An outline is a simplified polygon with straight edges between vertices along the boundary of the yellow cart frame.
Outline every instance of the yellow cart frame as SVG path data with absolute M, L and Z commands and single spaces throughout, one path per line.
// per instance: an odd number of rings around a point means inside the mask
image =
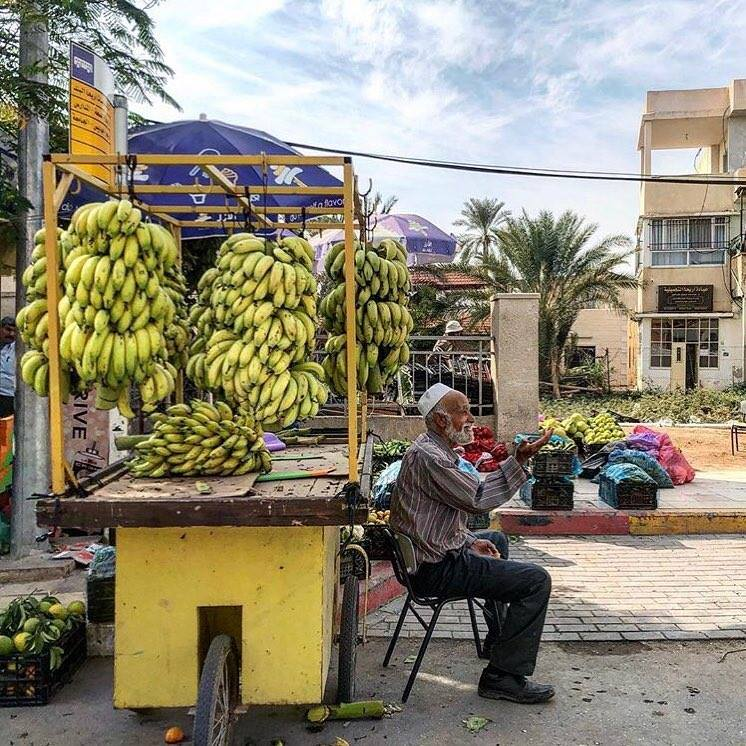
M 155 166 L 184 165 L 199 166 L 212 180 L 212 185 L 135 185 L 128 189 L 114 182 L 114 167 L 126 168 L 128 163 L 126 155 L 106 155 L 54 154 L 45 156 L 43 167 L 44 218 L 46 233 L 49 369 L 50 458 L 53 495 L 62 495 L 66 488 L 66 466 L 64 456 L 59 345 L 60 335 L 58 273 L 57 241 L 58 211 L 74 179 L 78 179 L 113 197 L 133 196 L 140 210 L 169 225 L 179 247 L 182 227 L 205 227 L 205 222 L 189 219 L 189 214 L 227 212 L 243 216 L 248 203 L 243 186 L 229 181 L 220 169 L 226 166 L 259 166 L 266 175 L 269 166 L 299 166 L 338 167 L 343 171 L 343 187 L 281 186 L 265 186 L 261 191 L 268 195 L 326 195 L 342 197 L 342 206 L 337 208 L 317 207 L 305 208 L 305 215 L 342 214 L 345 248 L 345 277 L 354 278 L 355 204 L 355 176 L 351 158 L 339 156 L 310 157 L 297 155 L 271 155 L 263 153 L 254 156 L 137 154 L 136 165 Z M 358 430 L 358 396 L 356 367 L 355 283 L 348 281 L 345 286 L 346 325 L 348 450 L 349 480 L 359 482 L 357 454 Z M 188 195 L 196 193 L 224 195 L 237 201 L 235 205 L 217 206 L 197 206 L 193 204 L 153 206 L 137 200 L 138 195 L 155 194 Z M 284 216 L 301 214 L 304 207 L 268 207 L 251 207 L 250 228 L 271 229 L 287 229 L 298 225 L 267 218 L 267 213 Z M 92 165 L 108 167 L 112 179 L 106 182 L 88 171 Z M 247 227 L 246 219 L 219 223 L 223 228 L 238 230 Z M 340 223 L 319 220 L 312 225 L 317 229 L 340 228 Z M 362 439 L 366 439 L 366 397 L 362 398 Z M 187 215 L 183 220 L 173 217 L 174 213 Z M 184 396 L 180 386 L 176 398 Z

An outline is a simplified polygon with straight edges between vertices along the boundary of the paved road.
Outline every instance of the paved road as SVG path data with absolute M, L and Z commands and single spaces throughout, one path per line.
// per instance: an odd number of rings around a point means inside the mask
M 523 537 L 511 546 L 511 557 L 540 564 L 549 570 L 553 579 L 553 592 L 545 629 L 545 641 L 578 641 L 720 639 L 738 639 L 746 637 L 746 535 L 708 535 L 698 536 Z M 461 604 L 444 609 L 435 632 L 436 637 L 462 639 L 472 638 L 466 606 Z M 402 599 L 397 599 L 369 617 L 369 635 L 390 636 L 402 605 Z M 423 631 L 411 614 L 403 630 L 404 636 L 421 636 Z
M 482 663 L 475 658 L 472 646 L 465 641 L 437 640 L 433 642 L 410 700 L 402 712 L 380 722 L 332 723 L 321 733 L 307 733 L 301 709 L 252 710 L 239 721 L 237 746 L 269 746 L 273 739 L 282 739 L 287 746 L 332 744 L 337 736 L 360 746 L 478 744 L 506 746 L 547 745 L 623 746 L 646 744 L 658 746 L 716 743 L 720 746 L 742 746 L 746 741 L 743 713 L 743 692 L 746 685 L 746 653 L 723 654 L 740 646 L 729 641 L 681 642 L 549 643 L 542 647 L 537 678 L 553 681 L 558 687 L 558 697 L 546 706 L 528 707 L 479 699 L 475 685 Z M 145 718 L 111 708 L 111 659 L 93 659 L 48 707 L 2 711 L 0 743 L 21 746 L 82 746 L 119 746 L 160 744 L 165 727 L 179 723 L 189 734 L 192 722 L 184 710 L 153 712 Z M 358 694 L 362 697 L 379 697 L 390 703 L 400 696 L 409 667 L 404 660 L 415 651 L 414 640 L 403 640 L 391 669 L 380 668 L 386 641 L 374 640 L 359 652 Z M 492 722 L 477 736 L 468 735 L 461 722 L 471 714 L 489 718 Z

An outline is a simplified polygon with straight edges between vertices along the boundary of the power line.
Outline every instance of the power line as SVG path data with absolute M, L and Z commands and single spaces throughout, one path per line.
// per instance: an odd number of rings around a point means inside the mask
M 529 168 L 428 159 L 358 151 L 342 148 L 328 148 L 300 143 L 286 142 L 292 147 L 321 152 L 340 154 L 364 158 L 426 167 L 470 172 L 535 177 L 573 179 L 603 181 L 644 182 L 663 183 L 746 186 L 746 179 L 720 178 L 709 176 L 705 178 L 693 178 L 685 176 L 656 176 L 617 172 L 566 170 L 542 168 Z

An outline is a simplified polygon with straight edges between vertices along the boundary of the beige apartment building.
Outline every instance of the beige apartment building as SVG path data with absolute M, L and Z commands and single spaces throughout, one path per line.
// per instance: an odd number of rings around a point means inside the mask
M 724 387 L 744 380 L 744 349 L 745 343 L 742 282 L 742 200 L 738 188 L 731 184 L 650 183 L 641 183 L 636 269 L 641 280 L 630 335 L 629 360 L 637 387 Z M 655 151 L 673 149 L 698 149 L 693 173 L 684 178 L 717 177 L 735 179 L 746 176 L 746 80 L 736 80 L 721 88 L 648 92 L 640 125 L 638 146 L 641 156 L 641 174 L 651 175 Z

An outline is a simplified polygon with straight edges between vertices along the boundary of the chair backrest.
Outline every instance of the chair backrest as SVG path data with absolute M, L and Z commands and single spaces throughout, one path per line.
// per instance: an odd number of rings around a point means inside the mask
M 411 585 L 410 574 L 416 570 L 416 561 L 414 557 L 414 548 L 410 538 L 402 534 L 396 533 L 387 526 L 380 526 L 376 528 L 385 539 L 387 544 L 394 573 L 398 581 L 402 585 L 413 595 L 415 595 Z M 402 544 L 405 547 L 408 557 L 403 553 Z
M 400 533 L 394 532 L 395 538 L 399 547 L 406 570 L 409 575 L 414 574 L 417 570 L 417 562 L 415 554 L 414 545 L 410 537 Z

